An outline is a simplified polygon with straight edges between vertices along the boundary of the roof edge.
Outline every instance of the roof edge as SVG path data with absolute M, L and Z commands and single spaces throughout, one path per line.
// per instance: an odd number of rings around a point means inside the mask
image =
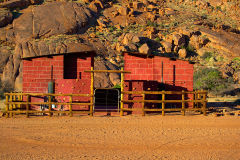
M 25 60 L 29 60 L 37 58 L 46 57 L 50 57 L 63 55 L 78 54 L 83 55 L 91 53 L 91 55 L 96 55 L 96 51 L 92 50 L 94 51 L 87 51 L 81 52 L 77 52 L 63 53 L 55 54 L 43 55 L 28 57 L 23 57 L 20 59 Z

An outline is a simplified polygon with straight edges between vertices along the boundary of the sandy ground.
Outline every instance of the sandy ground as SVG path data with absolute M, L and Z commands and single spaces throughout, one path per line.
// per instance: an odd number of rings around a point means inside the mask
M 172 159 L 182 159 L 187 160 L 200 159 L 204 160 L 209 159 L 223 159 L 230 160 L 240 159 L 240 117 L 231 116 L 215 117 L 210 115 L 205 117 L 201 115 L 187 116 L 170 115 L 163 117 L 159 115 L 145 116 L 147 117 L 135 116 L 113 117 L 98 116 L 94 117 L 83 116 L 75 117 L 32 117 L 27 119 L 22 117 L 12 118 L 0 118 L 0 159 L 69 159 Z

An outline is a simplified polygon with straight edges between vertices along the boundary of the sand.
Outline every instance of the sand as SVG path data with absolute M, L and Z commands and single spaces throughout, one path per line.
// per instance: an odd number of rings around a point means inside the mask
M 182 159 L 186 160 L 203 159 L 201 160 L 212 159 L 234 160 L 240 159 L 240 117 L 230 116 L 219 117 L 198 115 L 190 116 L 169 115 L 164 117 L 157 115 L 152 115 L 144 117 L 138 116 L 110 117 L 97 116 L 95 117 L 84 116 L 74 117 L 32 117 L 27 119 L 22 117 L 12 118 L 0 118 L 0 159 L 56 159 L 164 159 L 177 160 Z

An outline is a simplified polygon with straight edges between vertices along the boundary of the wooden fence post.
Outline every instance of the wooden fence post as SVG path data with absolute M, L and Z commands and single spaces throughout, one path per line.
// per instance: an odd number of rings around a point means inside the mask
M 21 100 L 21 96 L 19 94 L 17 97 L 17 101 L 20 102 Z M 21 104 L 18 104 L 17 107 L 18 112 L 19 111 L 21 107 Z
M 12 105 L 13 99 L 13 95 L 10 95 L 10 100 L 9 98 L 10 105 L 9 110 L 12 111 L 13 111 L 13 103 Z M 10 113 L 10 117 L 13 117 L 13 113 L 11 111 Z M 12 92 L 11 91 L 11 93 L 12 93 Z
M 17 98 L 17 95 L 13 95 L 13 102 L 16 102 Z M 16 110 L 17 110 L 17 107 L 18 105 L 14 103 L 13 105 L 13 109 Z M 13 117 L 14 117 L 16 113 L 13 113 Z
M 162 116 L 165 116 L 165 110 L 164 112 L 165 108 L 165 91 L 163 89 L 162 94 Z
M 186 91 L 182 90 L 182 115 L 185 116 L 185 92 Z
M 93 98 L 94 94 L 94 76 L 93 67 L 91 67 L 91 72 L 92 70 L 91 75 L 91 102 L 92 104 L 90 106 L 90 116 L 93 116 L 93 100 L 94 96 Z
M 6 118 L 10 117 L 9 116 L 9 95 L 6 95 Z
M 27 95 L 27 99 L 26 110 L 26 116 L 28 119 L 29 115 L 29 103 L 30 97 L 31 96 Z
M 142 106 L 142 116 L 145 116 L 145 109 L 144 111 L 145 107 L 144 109 L 145 105 L 145 101 L 144 103 L 145 98 L 145 94 L 142 94 L 143 99 Z
M 206 115 L 206 102 L 207 104 L 206 99 L 206 93 L 203 93 L 203 102 L 202 100 L 203 104 L 203 113 L 205 117 Z
M 70 96 L 70 98 L 69 103 L 70 101 L 69 108 L 69 116 L 72 117 L 73 116 L 72 109 L 72 96 Z
M 52 115 L 52 112 L 51 114 L 52 110 L 52 98 L 51 97 L 53 96 L 48 96 L 48 100 L 49 108 L 49 117 L 53 116 Z
M 123 103 L 123 99 L 124 95 L 123 96 L 124 88 L 124 74 L 125 73 L 121 72 L 121 97 L 120 101 L 121 99 L 120 106 L 120 116 L 123 116 L 123 107 L 124 107 Z M 121 67 L 121 71 L 125 70 L 123 69 L 125 68 Z

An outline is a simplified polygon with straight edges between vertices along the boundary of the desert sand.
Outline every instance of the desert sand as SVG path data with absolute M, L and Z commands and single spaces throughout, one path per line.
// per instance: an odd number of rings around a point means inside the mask
M 210 115 L 206 116 L 198 115 L 186 116 L 174 115 L 170 115 L 163 117 L 159 115 L 149 115 L 144 117 L 138 116 L 111 117 L 101 116 L 97 116 L 91 117 L 87 116 L 69 117 L 34 117 L 26 118 L 22 117 L 10 118 L 0 118 L 0 159 L 56 159 L 172 159 L 182 159 L 187 160 L 200 159 L 204 160 L 209 159 L 231 160 L 240 159 L 240 118 L 233 116 L 215 117 Z

